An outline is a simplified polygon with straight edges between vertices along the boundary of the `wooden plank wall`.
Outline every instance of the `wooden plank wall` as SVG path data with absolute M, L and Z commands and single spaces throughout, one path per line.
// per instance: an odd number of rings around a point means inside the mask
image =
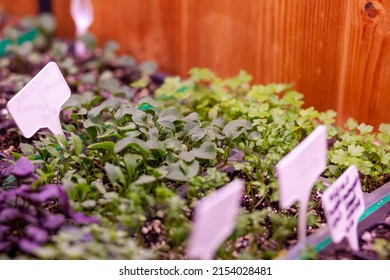
M 390 0 L 374 1 L 358 0 L 360 1 L 349 1 L 345 35 L 342 59 L 342 68 L 338 92 L 338 104 L 337 111 L 341 113 L 341 119 L 346 119 L 349 115 L 367 123 L 377 125 L 381 122 L 385 122 L 390 123 Z
M 95 13 L 95 21 L 91 28 L 100 44 L 109 39 L 117 40 L 121 46 L 120 52 L 133 54 L 140 61 L 150 59 L 155 60 L 163 72 L 185 76 L 191 67 L 209 67 L 222 76 L 232 76 L 242 68 L 254 76 L 254 83 L 287 82 L 295 82 L 296 89 L 304 93 L 306 106 L 315 106 L 318 110 L 334 109 L 339 113 L 338 121 L 342 124 L 349 116 L 376 126 L 381 122 L 390 122 L 390 9 L 390 0 L 206 0 L 92 0 Z M 72 38 L 74 32 L 74 26 L 69 13 L 69 0 L 52 0 L 58 23 L 58 35 Z
M 0 7 L 6 12 L 11 15 L 18 16 L 24 16 L 34 14 L 35 14 L 39 11 L 38 1 L 30 0 L 0 0 Z

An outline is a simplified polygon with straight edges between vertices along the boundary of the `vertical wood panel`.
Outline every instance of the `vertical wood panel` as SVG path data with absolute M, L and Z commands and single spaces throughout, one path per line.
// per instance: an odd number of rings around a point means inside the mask
M 338 84 L 343 30 L 345 19 L 346 1 L 333 0 L 328 1 L 295 0 L 289 1 L 277 0 L 271 1 L 245 0 L 247 1 L 229 0 L 212 1 L 204 0 L 189 0 L 189 23 L 187 39 L 190 43 L 188 53 L 188 67 L 201 66 L 210 67 L 223 76 L 234 75 L 238 70 L 243 69 L 254 75 L 255 82 L 265 83 L 276 82 L 296 82 L 296 88 L 304 93 L 307 106 L 314 106 L 320 110 L 331 109 L 336 109 Z
M 69 38 L 69 39 L 74 38 L 75 30 L 75 26 L 73 21 L 70 15 L 70 0 L 52 0 L 52 6 L 53 14 L 55 15 L 57 23 L 56 35 L 59 36 Z M 96 18 L 97 21 L 100 18 Z
M 120 42 L 122 52 L 133 54 L 138 60 L 153 60 L 157 61 L 163 71 L 174 73 L 180 73 L 181 66 L 182 22 L 182 0 L 138 0 L 134 1 L 120 0 L 114 0 L 109 2 L 101 0 L 94 0 L 93 3 L 95 12 L 96 20 L 91 28 L 92 32 L 96 35 L 100 43 L 110 39 L 114 39 Z
M 33 15 L 37 14 L 39 9 L 38 6 L 38 1 L 34 0 L 0 0 L 0 7 L 2 7 L 5 12 L 11 15 L 16 16 L 20 16 Z
M 386 122 L 390 123 L 390 20 L 390 0 L 376 1 L 371 1 L 359 0 L 352 3 L 349 8 L 350 18 L 349 23 L 349 32 L 345 35 L 349 38 L 344 55 L 345 67 L 343 74 L 345 81 L 344 85 L 340 90 L 340 100 L 338 109 L 341 113 L 340 120 L 343 121 L 349 117 L 353 117 L 376 126 L 381 122 Z

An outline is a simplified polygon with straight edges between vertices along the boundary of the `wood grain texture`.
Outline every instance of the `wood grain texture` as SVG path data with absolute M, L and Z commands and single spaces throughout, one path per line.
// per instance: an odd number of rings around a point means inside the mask
M 38 3 L 38 1 L 32 0 L 0 0 L 0 7 L 2 7 L 5 12 L 11 15 L 18 16 L 34 15 L 38 13 L 39 8 Z
M 75 26 L 70 14 L 70 0 L 52 0 L 52 9 L 57 21 L 57 25 L 56 34 L 58 36 L 69 38 L 69 39 L 74 38 L 75 30 Z
M 180 0 L 162 0 L 158 1 L 152 0 L 133 1 L 121 0 L 109 1 L 114 8 L 107 5 L 107 1 L 99 0 L 93 0 L 96 19 L 90 30 L 97 36 L 99 43 L 102 43 L 107 40 L 114 39 L 120 42 L 121 52 L 133 54 L 139 61 L 149 60 L 153 60 L 157 61 L 163 71 L 171 73 L 180 73 L 181 62 L 182 28 L 183 28 L 181 15 L 183 2 Z
M 390 0 L 376 1 L 369 1 L 362 0 L 351 2 L 348 8 L 350 16 L 347 25 L 348 32 L 344 35 L 348 40 L 345 46 L 344 55 L 344 66 L 342 72 L 343 83 L 339 90 L 339 94 L 338 111 L 341 112 L 340 117 L 340 121 L 344 121 L 349 117 L 353 117 L 361 121 L 377 126 L 381 122 L 385 122 L 390 123 L 390 15 Z
M 223 76 L 233 75 L 240 69 L 246 70 L 254 76 L 254 82 L 259 83 L 284 82 L 294 82 L 298 90 L 304 93 L 307 106 L 314 106 L 320 110 L 337 109 L 337 86 L 339 75 L 342 40 L 340 40 L 345 20 L 346 2 L 337 0 L 323 1 L 298 0 L 286 1 L 281 0 L 265 1 L 249 0 L 245 1 L 229 0 L 211 1 L 205 0 L 189 1 L 188 28 L 187 41 L 191 42 L 188 51 L 188 64 L 186 68 L 197 66 L 210 67 Z

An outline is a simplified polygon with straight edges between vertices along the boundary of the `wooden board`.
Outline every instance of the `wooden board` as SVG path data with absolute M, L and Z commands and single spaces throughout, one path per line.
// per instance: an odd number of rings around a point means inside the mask
M 344 121 L 349 117 L 353 117 L 370 124 L 378 126 L 380 122 L 385 122 L 390 123 L 390 9 L 390 0 L 376 1 L 369 1 L 361 0 L 359 1 L 351 1 L 348 6 L 348 17 L 346 25 L 345 43 L 342 61 L 343 61 L 341 75 L 342 82 L 339 89 L 338 112 L 340 112 L 340 121 Z
M 4 12 L 14 16 L 21 16 L 32 15 L 37 14 L 38 10 L 39 10 L 38 1 L 30 0 L 0 0 L 0 6 Z

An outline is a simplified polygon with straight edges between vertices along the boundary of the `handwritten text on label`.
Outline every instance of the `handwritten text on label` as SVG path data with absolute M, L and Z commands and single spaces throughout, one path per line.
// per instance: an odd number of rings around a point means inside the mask
M 322 200 L 327 221 L 334 242 L 338 243 L 345 237 L 347 237 L 349 244 L 353 250 L 359 250 L 357 231 L 358 219 L 364 211 L 364 202 L 361 184 L 358 171 L 355 166 L 350 166 L 338 179 L 335 183 L 326 190 L 323 195 Z

